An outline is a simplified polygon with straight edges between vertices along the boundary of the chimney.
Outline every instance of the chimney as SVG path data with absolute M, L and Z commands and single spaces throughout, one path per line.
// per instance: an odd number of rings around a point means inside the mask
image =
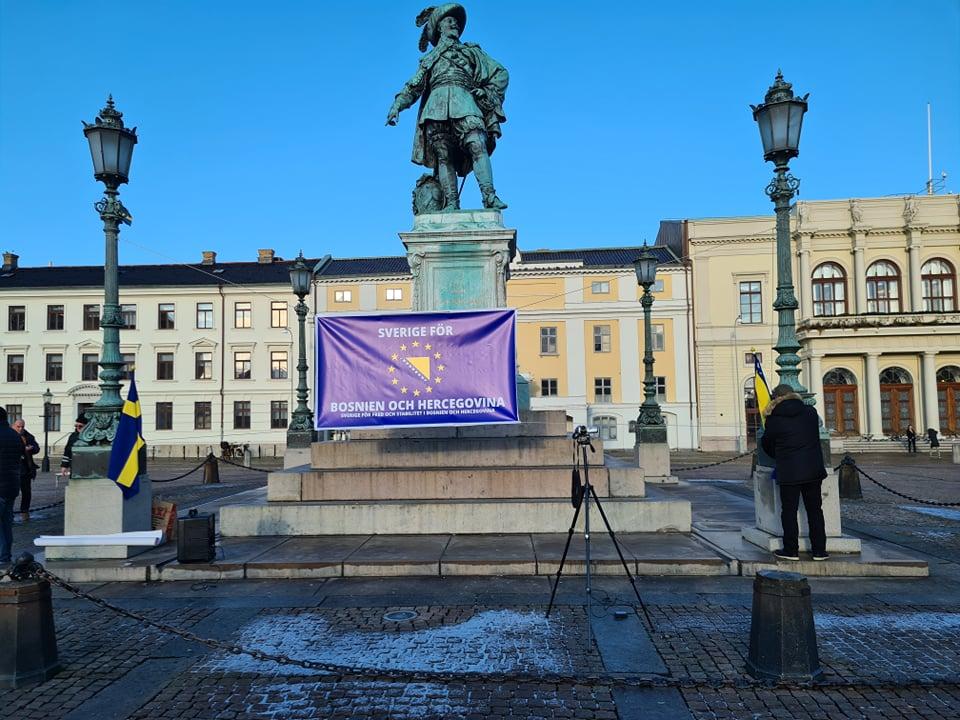
M 3 252 L 3 262 L 2 271 L 5 272 L 15 271 L 17 269 L 19 256 L 12 252 Z
M 202 265 L 214 265 L 216 262 L 216 252 L 207 250 L 208 251 L 202 251 Z
M 274 261 L 274 257 L 275 253 L 273 249 L 258 249 L 258 263 L 263 264 L 272 264 Z

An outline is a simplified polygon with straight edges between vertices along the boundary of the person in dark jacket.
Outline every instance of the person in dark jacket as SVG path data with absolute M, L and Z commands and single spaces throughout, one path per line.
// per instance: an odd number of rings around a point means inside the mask
M 21 466 L 21 483 L 20 506 L 21 519 L 25 521 L 29 520 L 29 513 L 32 496 L 32 482 L 36 477 L 38 468 L 32 457 L 41 451 L 35 437 L 28 431 L 26 431 L 23 419 L 19 419 L 12 423 L 12 428 L 18 433 L 23 444 L 24 455 Z
M 797 513 L 801 496 L 807 513 L 813 560 L 826 560 L 829 556 L 826 551 L 825 523 L 821 503 L 821 481 L 827 476 L 820 442 L 819 419 L 816 411 L 788 386 L 781 384 L 774 389 L 771 401 L 763 411 L 766 418 L 762 439 L 763 450 L 777 462 L 775 468 L 782 506 L 781 517 L 783 532 L 783 547 L 773 553 L 778 559 L 799 560 L 799 531 Z
M 937 458 L 940 459 L 940 443 L 938 437 L 938 431 L 933 428 L 928 428 L 927 433 L 927 437 L 929 444 L 931 458 L 936 451 Z
M 908 453 L 917 453 L 916 438 L 916 433 L 912 425 L 908 425 L 906 431 L 906 435 L 908 447 Z
M 87 422 L 85 415 L 81 415 L 76 418 L 75 425 L 75 429 L 69 436 L 62 456 L 60 474 L 64 477 L 69 477 L 71 473 L 73 444 L 79 439 L 80 434 Z
M 11 562 L 13 535 L 13 521 L 14 503 L 20 491 L 20 476 L 23 453 L 23 444 L 17 432 L 10 427 L 5 407 L 0 407 L 0 564 L 7 564 Z

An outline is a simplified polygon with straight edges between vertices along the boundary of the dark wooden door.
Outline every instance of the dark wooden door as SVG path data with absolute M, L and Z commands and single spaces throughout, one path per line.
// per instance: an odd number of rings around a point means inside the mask
M 824 402 L 824 423 L 828 431 L 832 433 L 847 436 L 859 435 L 857 385 L 835 385 L 823 387 Z
M 938 400 L 941 434 L 955 436 L 960 435 L 960 383 L 938 383 Z
M 908 425 L 912 425 L 916 428 L 913 418 L 913 384 L 880 384 L 882 425 L 883 433 L 887 435 L 904 435 Z M 918 435 L 923 433 L 918 431 Z

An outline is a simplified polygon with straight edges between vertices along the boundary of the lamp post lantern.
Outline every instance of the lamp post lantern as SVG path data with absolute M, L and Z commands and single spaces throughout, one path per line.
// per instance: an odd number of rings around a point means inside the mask
M 759 127 L 765 160 L 774 163 L 775 176 L 766 189 L 766 193 L 775 204 L 776 222 L 777 274 L 777 295 L 773 306 L 778 315 L 777 363 L 780 381 L 811 400 L 799 379 L 800 359 L 798 353 L 800 346 L 796 333 L 796 311 L 798 307 L 792 275 L 792 260 L 789 215 L 791 201 L 799 187 L 799 181 L 789 173 L 788 161 L 798 155 L 803 117 L 807 109 L 807 96 L 795 97 L 790 83 L 784 81 L 782 74 L 779 70 L 774 82 L 767 91 L 764 102 L 757 106 L 752 106 L 753 116 Z
M 132 217 L 118 198 L 118 187 L 128 181 L 134 146 L 137 142 L 136 128 L 125 128 L 121 113 L 116 109 L 111 95 L 92 125 L 85 122 L 83 131 L 88 141 L 94 168 L 94 177 L 105 185 L 104 197 L 94 205 L 103 223 L 105 239 L 104 286 L 104 304 L 100 323 L 103 335 L 103 348 L 99 363 L 102 369 L 100 375 L 101 396 L 87 412 L 90 420 L 80 435 L 78 445 L 110 445 L 115 435 L 123 402 L 120 393 L 121 368 L 123 363 L 119 350 L 119 331 L 123 324 L 119 301 L 118 274 L 118 240 L 120 223 L 131 224 Z
M 48 387 L 42 396 L 43 401 L 44 437 L 44 453 L 41 464 L 41 471 L 47 474 L 50 470 L 48 437 L 49 431 L 49 411 L 53 396 Z
M 313 281 L 313 271 L 304 261 L 302 250 L 289 270 L 292 289 L 298 300 L 295 310 L 298 318 L 299 334 L 297 406 L 292 415 L 287 432 L 287 447 L 308 447 L 313 440 L 314 424 L 313 414 L 307 403 L 308 396 L 305 322 L 308 308 L 303 298 L 310 292 Z
M 666 442 L 665 425 L 656 396 L 656 381 L 653 371 L 654 364 L 651 310 L 654 299 L 649 289 L 655 283 L 658 262 L 655 254 L 644 244 L 642 251 L 634 262 L 638 285 L 643 288 L 643 294 L 640 301 L 644 311 L 644 398 L 636 423 L 636 432 L 637 444 L 644 442 Z

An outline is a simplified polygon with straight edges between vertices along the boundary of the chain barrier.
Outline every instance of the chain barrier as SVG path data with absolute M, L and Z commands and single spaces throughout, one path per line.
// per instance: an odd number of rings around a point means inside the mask
M 888 492 L 895 495 L 913 502 L 940 507 L 960 507 L 960 502 L 942 502 L 923 499 L 911 496 L 893 489 L 871 476 L 863 470 L 851 459 L 849 461 L 845 460 L 834 469 L 839 471 L 843 466 L 852 466 L 859 474 Z
M 686 675 L 668 676 L 638 673 L 589 672 L 585 673 L 544 673 L 420 670 L 391 669 L 348 665 L 294 658 L 244 647 L 235 643 L 204 637 L 118 606 L 82 590 L 45 569 L 28 554 L 24 554 L 5 574 L 15 581 L 45 580 L 77 597 L 88 601 L 101 608 L 161 631 L 233 655 L 246 655 L 257 660 L 326 673 L 329 679 L 339 680 L 356 678 L 371 681 L 490 683 L 544 683 L 562 685 L 603 685 L 642 688 L 746 688 L 784 686 L 798 688 L 818 688 L 831 687 L 846 688 L 901 689 L 913 687 L 955 687 L 960 684 L 960 677 L 924 678 L 903 678 L 896 680 L 831 678 L 805 682 L 759 680 L 748 676 L 733 678 L 705 678 Z
M 36 507 L 32 507 L 28 510 L 15 510 L 13 514 L 27 514 L 40 511 L 54 508 L 64 504 L 65 501 L 62 499 L 53 503 Z
M 676 472 L 699 470 L 713 467 L 728 463 L 754 454 L 753 449 L 735 456 L 719 461 L 696 466 L 684 467 L 671 467 L 671 470 Z
M 182 474 L 175 477 L 162 479 L 157 479 L 151 478 L 151 483 L 164 483 L 171 482 L 182 479 L 202 468 L 213 454 L 210 454 L 198 465 L 190 470 Z
M 236 463 L 232 461 L 225 458 L 219 458 L 220 462 L 235 466 L 243 469 L 250 470 L 267 473 L 273 472 L 276 470 L 267 469 L 263 469 Z

